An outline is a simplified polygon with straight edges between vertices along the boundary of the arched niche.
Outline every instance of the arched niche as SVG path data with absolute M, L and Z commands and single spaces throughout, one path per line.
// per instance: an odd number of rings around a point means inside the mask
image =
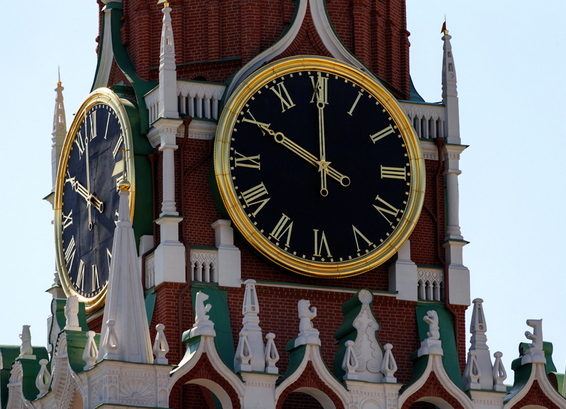
M 452 405 L 440 398 L 436 397 L 423 397 L 412 404 L 409 409 L 434 409 L 435 407 L 439 409 L 454 409 Z
M 226 391 L 218 384 L 210 380 L 200 378 L 187 382 L 187 384 L 192 384 L 201 386 L 206 388 L 212 392 L 216 397 L 221 404 L 223 409 L 233 409 L 233 406 L 230 397 Z
M 307 395 L 311 397 L 310 401 L 314 401 L 318 402 L 319 406 L 318 407 L 322 409 L 336 409 L 335 405 L 329 397 L 323 392 L 315 388 L 307 387 L 303 387 L 296 389 L 291 393 L 287 397 L 285 401 L 281 407 L 283 409 L 290 408 L 288 401 L 293 401 L 299 398 L 300 395 Z M 315 409 L 316 405 L 311 408 Z

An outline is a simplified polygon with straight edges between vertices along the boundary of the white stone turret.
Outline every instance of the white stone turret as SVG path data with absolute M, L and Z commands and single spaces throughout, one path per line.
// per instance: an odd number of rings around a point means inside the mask
M 245 294 L 242 308 L 243 320 L 242 318 L 243 327 L 240 333 L 240 338 L 239 343 L 234 361 L 235 372 L 246 371 L 264 372 L 265 368 L 265 352 L 262 331 L 259 325 L 259 304 L 255 284 L 255 280 L 249 279 L 245 281 Z M 247 365 L 242 365 L 243 361 L 240 352 L 244 350 L 243 345 L 246 341 L 249 346 L 249 350 L 251 357 Z
M 493 390 L 493 368 L 489 349 L 486 343 L 487 339 L 486 335 L 487 327 L 486 321 L 483 309 L 483 300 L 479 298 L 473 299 L 473 311 L 470 326 L 470 331 L 471 335 L 470 342 L 470 346 L 468 355 L 467 370 L 469 366 L 470 371 L 466 370 L 465 373 L 469 372 L 472 373 L 471 366 L 476 365 L 481 375 L 477 383 L 479 383 L 479 388 L 475 388 L 471 387 L 472 378 L 464 376 L 463 383 L 464 390 L 474 389 Z M 473 361 L 472 356 L 475 356 L 475 364 Z
M 162 9 L 163 15 L 160 50 L 159 79 L 159 112 L 158 117 L 169 118 L 179 118 L 177 100 L 177 78 L 176 73 L 175 50 L 173 32 L 170 13 L 172 9 L 169 7 L 169 3 L 165 2 L 164 8 Z
M 64 88 L 62 85 L 60 78 L 60 71 L 58 77 L 57 87 L 55 88 L 56 96 L 53 121 L 52 142 L 52 150 L 51 154 L 52 160 L 52 190 L 54 192 L 56 180 L 58 164 L 64 140 L 67 133 L 65 109 L 64 110 L 63 93 Z
M 450 39 L 453 38 L 448 34 L 448 30 L 444 27 L 442 40 L 444 41 L 443 54 L 442 79 L 442 101 L 446 108 L 446 127 L 447 143 L 460 144 L 459 121 L 459 113 L 456 72 Z
M 157 119 L 153 124 L 147 135 L 153 147 L 157 147 L 162 154 L 162 200 L 160 217 L 155 221 L 160 227 L 160 243 L 154 254 L 155 266 L 155 285 L 165 282 L 185 283 L 185 246 L 178 240 L 179 224 L 182 220 L 176 208 L 175 195 L 175 152 L 178 148 L 176 142 L 177 130 L 182 123 L 178 113 L 174 42 L 169 3 L 165 1 L 158 1 L 164 3 L 160 53 L 159 78 Z
M 134 235 L 130 219 L 129 204 L 129 184 L 126 180 L 119 184 L 120 193 L 118 222 L 115 230 L 112 251 L 113 256 L 110 269 L 108 289 L 101 333 L 101 344 L 98 360 L 106 359 L 140 363 L 153 363 L 152 347 L 149 334 L 149 329 L 141 281 Z

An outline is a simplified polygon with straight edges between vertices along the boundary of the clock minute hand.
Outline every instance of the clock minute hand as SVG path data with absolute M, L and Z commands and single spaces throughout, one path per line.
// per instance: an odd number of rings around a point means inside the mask
M 329 166 L 329 162 L 325 162 L 322 166 L 318 158 L 288 138 L 284 136 L 284 134 L 280 132 L 276 132 L 266 126 L 261 126 L 271 135 L 272 135 L 277 143 L 281 144 L 317 168 L 321 171 L 327 174 L 339 182 L 342 186 L 347 187 L 350 183 L 350 178 Z
M 320 161 L 318 162 L 319 170 L 321 177 L 321 185 L 320 194 L 324 197 L 328 196 L 327 182 L 326 184 L 327 168 L 330 162 L 326 162 L 325 145 L 324 113 L 324 109 L 326 104 L 326 92 L 325 83 L 322 79 L 320 71 L 318 74 L 318 79 L 315 87 L 315 91 L 318 111 L 319 145 Z

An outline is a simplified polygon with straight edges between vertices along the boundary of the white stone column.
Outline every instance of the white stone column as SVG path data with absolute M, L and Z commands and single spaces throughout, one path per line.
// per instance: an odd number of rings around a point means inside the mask
M 185 246 L 179 242 L 179 224 L 183 218 L 179 216 L 176 208 L 175 193 L 175 170 L 174 153 L 177 148 L 176 141 L 177 128 L 183 123 L 181 119 L 159 118 L 150 129 L 148 137 L 155 145 L 159 144 L 159 149 L 162 153 L 162 168 L 163 172 L 162 179 L 163 197 L 160 216 L 155 222 L 160 226 L 160 243 L 155 252 L 155 285 L 165 282 L 175 282 L 184 283 L 186 279 L 185 268 Z

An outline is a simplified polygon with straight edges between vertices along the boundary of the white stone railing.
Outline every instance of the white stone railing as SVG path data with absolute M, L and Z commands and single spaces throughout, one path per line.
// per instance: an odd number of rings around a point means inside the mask
M 154 253 L 150 253 L 152 254 L 147 255 L 145 259 L 145 288 L 146 290 L 151 288 L 155 286 L 155 262 Z
M 191 249 L 190 256 L 191 281 L 196 281 L 212 283 L 218 283 L 218 251 L 214 249 Z
M 405 102 L 400 103 L 407 114 L 413 125 L 419 138 L 430 139 L 446 136 L 445 107 L 442 105 Z
M 440 269 L 428 268 L 430 269 L 425 269 L 417 268 L 418 280 L 418 299 L 432 301 L 440 301 L 443 299 L 444 285 L 444 271 Z
M 201 119 L 218 120 L 219 114 L 219 104 L 226 88 L 224 85 L 193 81 L 177 80 L 177 87 L 178 107 L 180 115 L 187 114 L 194 118 Z M 146 103 L 149 113 L 149 123 L 150 125 L 158 119 L 160 107 L 159 106 L 159 85 L 145 96 Z

